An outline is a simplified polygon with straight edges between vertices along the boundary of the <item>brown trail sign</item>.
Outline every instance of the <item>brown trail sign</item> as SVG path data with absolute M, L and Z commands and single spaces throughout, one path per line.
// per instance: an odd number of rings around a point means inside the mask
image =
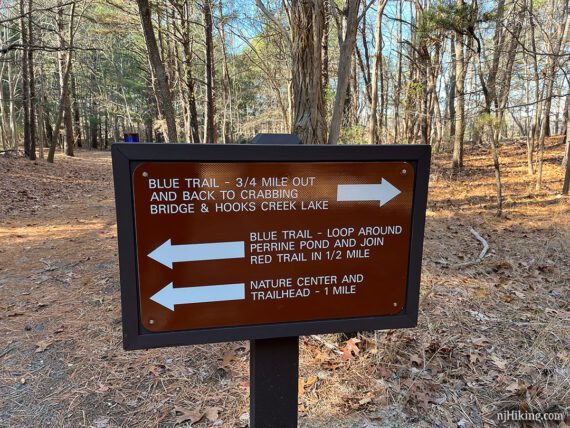
M 120 255 L 125 349 L 132 349 L 220 341 L 292 336 L 305 334 L 414 326 L 416 322 L 429 161 L 429 146 L 244 146 L 184 145 L 117 145 L 113 147 Z
M 117 144 L 112 147 L 117 209 L 124 343 L 125 349 L 132 349 L 251 339 L 250 374 L 250 427 L 288 428 L 297 426 L 298 335 L 416 326 L 417 319 L 422 250 L 429 171 L 430 146 L 341 146 L 141 144 Z

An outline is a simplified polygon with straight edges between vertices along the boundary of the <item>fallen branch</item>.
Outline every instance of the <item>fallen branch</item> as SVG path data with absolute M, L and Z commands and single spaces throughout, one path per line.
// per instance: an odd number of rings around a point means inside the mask
M 470 231 L 475 237 L 483 246 L 483 248 L 479 256 L 478 261 L 479 263 L 484 257 L 489 249 L 489 245 L 487 241 L 476 231 L 471 227 L 470 226 Z
M 329 342 L 317 335 L 311 335 L 310 337 L 314 340 L 318 342 L 325 347 L 331 351 L 337 354 L 341 355 L 342 351 L 335 345 Z
M 452 267 L 456 268 L 470 266 L 481 262 L 487 253 L 490 247 L 488 243 L 477 231 L 470 227 L 470 231 L 473 236 L 483 245 L 483 248 L 476 260 L 466 262 L 458 264 L 453 265 Z

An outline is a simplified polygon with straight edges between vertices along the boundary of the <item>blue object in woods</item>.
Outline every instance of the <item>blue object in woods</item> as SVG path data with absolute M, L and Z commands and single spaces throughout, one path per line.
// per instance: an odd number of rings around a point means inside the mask
M 139 134 L 137 133 L 125 133 L 124 135 L 124 139 L 125 143 L 135 143 L 139 142 Z

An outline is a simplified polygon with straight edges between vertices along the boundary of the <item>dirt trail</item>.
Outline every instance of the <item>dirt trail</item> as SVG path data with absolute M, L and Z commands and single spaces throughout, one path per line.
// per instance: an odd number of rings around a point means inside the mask
M 310 338 L 303 338 L 301 361 L 301 425 L 306 427 L 409 426 L 479 426 L 496 424 L 496 413 L 503 409 L 525 408 L 534 411 L 554 411 L 569 405 L 570 375 L 569 297 L 570 271 L 570 214 L 568 198 L 558 197 L 562 174 L 559 164 L 563 148 L 558 144 L 547 151 L 543 193 L 533 193 L 534 181 L 526 176 L 523 147 L 512 145 L 504 148 L 505 216 L 499 219 L 493 216 L 494 180 L 488 153 L 466 156 L 468 170 L 457 177 L 450 174 L 447 158 L 438 159 L 433 166 L 427 224 L 419 328 L 412 330 L 379 332 L 356 343 L 359 355 L 340 356 L 344 346 L 329 339 L 339 353 Z M 122 350 L 113 188 L 109 153 L 81 152 L 74 158 L 57 157 L 55 165 L 12 158 L 0 158 L 0 414 L 0 426 L 28 427 L 33 426 L 169 426 L 201 419 L 191 426 L 246 426 L 248 407 L 248 344 L 219 344 L 126 353 Z M 482 262 L 476 262 L 482 244 L 469 232 L 471 227 L 487 240 L 491 249 Z

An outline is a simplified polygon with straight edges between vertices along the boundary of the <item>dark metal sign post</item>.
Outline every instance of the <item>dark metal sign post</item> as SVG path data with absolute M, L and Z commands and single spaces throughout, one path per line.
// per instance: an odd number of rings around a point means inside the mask
M 266 427 L 287 428 L 297 427 L 298 413 L 299 344 L 299 336 L 282 338 L 250 340 L 250 428 L 262 428 Z M 251 144 L 256 145 L 273 144 L 296 145 L 300 144 L 299 138 L 290 134 L 280 134 L 276 136 L 269 134 L 256 135 Z
M 297 426 L 298 408 L 298 382 L 299 360 L 299 336 L 294 337 L 252 340 L 250 348 L 250 427 L 255 428 L 264 428 L 268 427 L 283 428 L 293 428 Z
M 113 144 L 112 151 L 118 234 L 124 349 L 129 350 L 244 340 L 250 340 L 250 421 L 253 428 L 288 428 L 297 426 L 299 336 L 305 335 L 414 327 L 417 323 L 422 253 L 431 148 L 423 145 L 389 146 L 300 146 L 294 136 L 261 134 L 249 145 L 139 144 Z

